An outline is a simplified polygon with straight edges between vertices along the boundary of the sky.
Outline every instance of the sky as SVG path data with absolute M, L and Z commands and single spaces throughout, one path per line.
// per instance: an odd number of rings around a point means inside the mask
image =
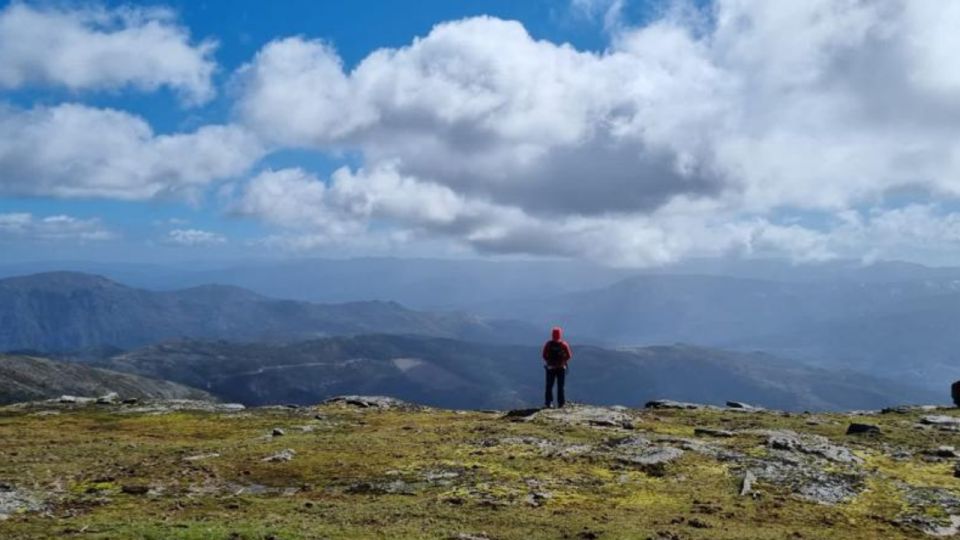
M 0 3 L 0 262 L 58 259 L 152 262 L 386 255 L 393 256 L 567 258 L 625 267 L 652 267 L 700 257 L 782 257 L 801 262 L 896 259 L 937 265 L 960 264 L 960 107 L 960 4 L 935 0 L 616 0 L 263 2 L 187 0 L 163 3 L 24 1 Z

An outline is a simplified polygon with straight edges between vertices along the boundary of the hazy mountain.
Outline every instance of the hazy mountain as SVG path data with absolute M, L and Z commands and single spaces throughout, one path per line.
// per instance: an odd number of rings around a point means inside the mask
M 489 320 L 459 313 L 430 313 L 414 311 L 392 302 L 357 302 L 327 305 L 267 298 L 240 288 L 216 285 L 200 286 L 181 290 L 160 292 L 131 288 L 102 277 L 61 271 L 0 280 L 0 350 L 27 349 L 46 351 L 61 351 L 103 346 L 127 348 L 183 337 L 240 340 L 302 339 L 321 336 L 375 332 L 419 334 L 467 339 L 508 341 L 530 339 L 535 330 L 523 323 Z
M 42 358 L 23 356 L 0 355 L 0 404 L 54 398 L 65 394 L 96 397 L 115 391 L 123 398 L 129 397 L 167 399 L 172 398 L 195 399 L 214 399 L 211 395 L 205 392 L 170 382 L 76 364 L 61 363 Z
M 543 298 L 533 302 L 521 301 L 490 306 L 484 310 L 487 314 L 504 313 L 542 324 L 562 320 L 570 332 L 593 336 L 613 344 L 646 344 L 678 341 L 712 345 L 741 343 L 744 338 L 790 332 L 804 325 L 897 312 L 905 302 L 942 297 L 960 292 L 960 280 L 922 280 L 903 282 L 781 282 L 768 280 L 699 275 L 639 275 L 606 287 Z
M 318 302 L 393 301 L 417 309 L 459 309 L 479 303 L 554 294 L 604 286 L 634 274 L 632 270 L 606 268 L 598 265 L 564 260 L 547 261 L 369 257 L 345 259 L 301 259 L 170 266 L 139 264 L 119 264 L 78 261 L 43 262 L 0 265 L 0 277 L 64 270 L 103 275 L 118 281 L 150 289 L 176 289 L 212 283 L 238 286 L 271 297 Z
M 872 372 L 922 385 L 939 387 L 960 378 L 960 335 L 956 331 L 957 322 L 960 318 L 960 294 L 944 294 L 935 296 L 905 300 L 894 309 L 826 322 L 812 322 L 799 326 L 792 331 L 745 339 L 742 345 L 746 347 L 759 347 L 800 358 L 807 362 L 822 365 L 844 365 L 856 370 Z
M 255 404 L 284 402 L 313 403 L 327 397 L 343 393 L 384 394 L 437 406 L 475 408 L 538 405 L 542 398 L 542 373 L 537 346 L 483 345 L 445 339 L 404 336 L 373 335 L 333 338 L 281 345 L 191 341 L 151 346 L 106 360 L 101 364 L 115 370 L 168 379 L 207 390 L 227 400 Z M 943 401 L 943 395 L 859 374 L 811 368 L 761 354 L 740 353 L 685 346 L 655 347 L 624 350 L 608 350 L 587 346 L 576 346 L 568 384 L 568 399 L 598 404 L 640 405 L 653 398 L 668 398 L 719 404 L 731 399 L 784 409 L 841 409 L 872 408 L 901 403 Z

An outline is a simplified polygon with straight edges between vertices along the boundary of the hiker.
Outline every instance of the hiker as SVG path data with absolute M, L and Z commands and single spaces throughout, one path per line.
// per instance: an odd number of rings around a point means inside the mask
M 564 385 L 566 372 L 569 361 L 573 356 L 570 347 L 562 338 L 562 329 L 555 326 L 552 330 L 552 338 L 544 344 L 542 355 L 546 376 L 545 403 L 544 408 L 551 408 L 553 400 L 553 387 L 555 380 L 557 387 L 557 404 L 561 409 L 565 403 Z

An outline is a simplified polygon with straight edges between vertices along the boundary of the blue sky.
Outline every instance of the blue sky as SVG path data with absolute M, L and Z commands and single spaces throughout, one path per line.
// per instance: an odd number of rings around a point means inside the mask
M 960 12 L 923 1 L 883 0 L 863 5 L 826 0 L 730 1 L 655 0 L 394 1 L 304 2 L 232 1 L 137 3 L 8 2 L 0 4 L 0 243 L 5 261 L 63 258 L 162 262 L 273 257 L 380 255 L 574 258 L 621 266 L 657 266 L 690 257 L 787 257 L 802 263 L 836 259 L 903 259 L 933 264 L 959 264 L 960 124 L 960 70 L 954 60 Z

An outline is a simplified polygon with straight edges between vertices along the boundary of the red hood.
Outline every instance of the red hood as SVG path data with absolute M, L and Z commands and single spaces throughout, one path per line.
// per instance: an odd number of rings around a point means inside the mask
M 562 339 L 562 329 L 559 327 L 554 327 L 552 330 L 552 339 L 556 341 L 558 341 Z

